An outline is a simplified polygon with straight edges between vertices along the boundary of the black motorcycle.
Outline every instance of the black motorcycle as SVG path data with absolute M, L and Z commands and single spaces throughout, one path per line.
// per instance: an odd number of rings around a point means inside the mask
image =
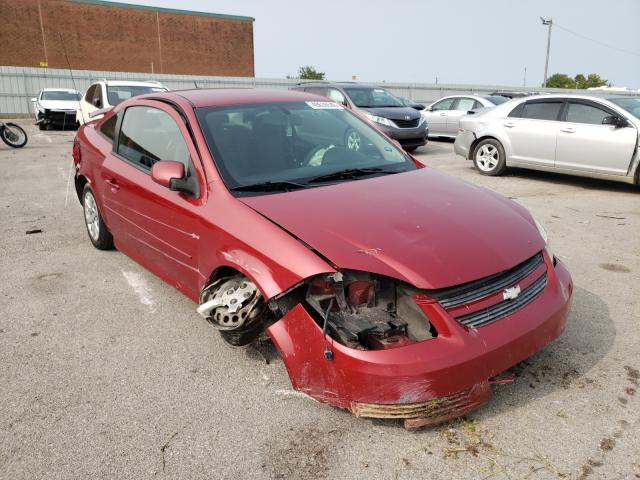
M 8 122 L 4 123 L 0 121 L 0 138 L 8 145 L 14 148 L 20 148 L 26 145 L 28 139 L 26 133 L 23 128 L 16 124 Z

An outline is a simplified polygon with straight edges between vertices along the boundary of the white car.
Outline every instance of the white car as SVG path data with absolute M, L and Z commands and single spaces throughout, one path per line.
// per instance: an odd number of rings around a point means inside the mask
M 54 126 L 76 128 L 78 125 L 76 121 L 76 112 L 78 108 L 81 95 L 77 90 L 70 89 L 50 88 L 45 88 L 39 92 L 38 96 L 30 99 L 33 105 L 36 123 L 41 131 L 47 129 L 49 125 Z
M 95 111 L 116 106 L 123 101 L 136 96 L 149 93 L 167 91 L 168 89 L 157 82 L 150 81 L 146 82 L 132 81 L 109 81 L 103 80 L 92 84 L 87 90 L 84 96 L 80 101 L 77 109 L 76 118 L 79 124 L 83 124 L 103 117 L 100 114 L 92 116 L 89 115 Z
M 620 181 L 633 184 L 640 184 L 640 99 L 632 97 L 602 97 L 574 94 L 550 94 L 541 96 L 533 96 L 515 100 L 485 111 L 463 117 L 460 121 L 460 130 L 454 145 L 455 153 L 473 162 L 480 174 L 493 176 L 502 174 L 509 166 Z
M 471 110 L 482 108 L 492 107 L 508 101 L 509 99 L 503 96 L 493 95 L 480 96 L 476 95 L 457 95 L 441 98 L 420 112 L 427 122 L 429 130 L 429 137 L 440 137 L 455 138 L 458 132 L 459 122 L 460 118 L 465 115 Z

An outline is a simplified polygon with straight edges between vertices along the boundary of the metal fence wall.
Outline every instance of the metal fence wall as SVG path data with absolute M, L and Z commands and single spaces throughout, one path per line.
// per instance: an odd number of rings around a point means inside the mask
M 273 88 L 286 89 L 298 83 L 297 79 L 279 79 L 240 77 L 213 77 L 139 73 L 75 70 L 0 66 L 0 116 L 21 116 L 34 113 L 30 100 L 43 88 L 75 88 L 83 93 L 93 81 L 102 79 L 113 80 L 157 80 L 170 89 L 211 88 Z M 460 94 L 486 94 L 498 91 L 543 91 L 540 88 L 527 88 L 499 85 L 471 85 L 374 82 L 366 82 L 382 86 L 394 94 L 410 98 L 419 102 L 430 103 L 444 96 Z M 574 92 L 585 93 L 586 90 L 544 89 L 544 91 L 569 93 Z M 629 91 L 628 95 L 638 95 Z

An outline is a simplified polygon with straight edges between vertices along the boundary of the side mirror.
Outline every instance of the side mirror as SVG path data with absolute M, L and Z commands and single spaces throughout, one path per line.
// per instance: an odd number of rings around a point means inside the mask
M 425 110 L 425 105 L 418 103 L 413 107 L 413 108 L 419 111 Z
M 33 97 L 29 100 L 34 103 L 37 102 L 37 98 L 35 97 Z
M 185 176 L 184 166 L 182 163 L 173 161 L 159 161 L 152 165 L 151 176 L 152 180 L 162 186 L 176 191 L 176 187 Z
M 108 108 L 99 109 L 93 111 L 88 114 L 89 118 L 93 119 L 97 119 L 97 117 L 99 117 L 103 116 L 106 112 L 110 111 L 112 107 L 108 107 Z
M 183 163 L 172 161 L 158 161 L 151 167 L 151 177 L 153 181 L 173 191 L 183 192 L 193 197 L 198 197 L 200 189 L 196 175 L 191 175 L 187 177 Z
M 603 126 L 604 125 L 613 125 L 619 128 L 625 127 L 629 125 L 628 124 L 627 120 L 618 116 L 612 115 L 608 115 L 610 116 L 605 116 L 602 121 Z

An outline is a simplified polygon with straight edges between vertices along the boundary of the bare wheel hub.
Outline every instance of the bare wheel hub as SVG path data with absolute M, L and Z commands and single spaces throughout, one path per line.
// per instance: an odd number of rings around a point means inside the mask
M 223 330 L 234 330 L 240 328 L 257 317 L 260 309 L 256 307 L 261 299 L 261 295 L 255 284 L 242 276 L 233 276 L 235 277 L 221 279 L 213 283 L 204 289 L 201 296 L 201 305 L 196 310 L 216 327 Z

